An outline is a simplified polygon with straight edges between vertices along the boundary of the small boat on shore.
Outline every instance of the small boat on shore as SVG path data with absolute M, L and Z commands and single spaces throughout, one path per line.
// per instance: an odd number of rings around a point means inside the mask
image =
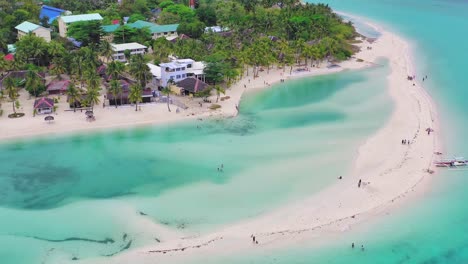
M 456 158 L 445 159 L 439 160 L 434 162 L 435 166 L 438 167 L 455 168 L 464 167 L 468 167 L 468 160 L 463 157 L 454 157 Z

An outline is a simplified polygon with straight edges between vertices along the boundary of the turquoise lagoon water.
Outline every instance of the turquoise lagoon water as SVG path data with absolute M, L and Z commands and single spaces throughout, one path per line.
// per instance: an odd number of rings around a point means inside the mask
M 306 241 L 293 247 L 281 250 L 249 252 L 241 256 L 223 256 L 223 263 L 328 263 L 332 264 L 345 263 L 404 263 L 439 264 L 468 263 L 468 191 L 468 171 L 446 171 L 434 176 L 434 186 L 422 197 L 387 216 L 364 225 L 338 236 L 332 236 L 333 244 L 320 247 Z M 468 133 L 468 129 L 466 100 L 468 96 L 467 52 L 468 42 L 468 1 L 462 0 L 326 0 L 313 2 L 324 2 L 330 4 L 334 9 L 368 18 L 406 37 L 414 46 L 416 65 L 419 76 L 430 75 L 424 85 L 436 102 L 442 123 L 444 142 L 447 154 L 468 156 L 468 141 L 464 139 Z M 364 244 L 366 248 L 365 252 L 350 249 L 352 241 L 359 245 Z M 205 259 L 193 261 L 199 263 L 219 263 L 220 259 Z
M 62 259 L 104 257 L 135 247 L 164 241 L 165 236 L 159 232 L 156 223 L 184 236 L 207 232 L 223 225 L 255 216 L 310 194 L 332 183 L 347 171 L 359 144 L 383 125 L 390 114 L 392 106 L 387 94 L 385 77 L 390 69 L 383 61 L 384 66 L 365 70 L 289 81 L 265 90 L 247 95 L 241 103 L 239 117 L 223 120 L 195 121 L 182 124 L 132 129 L 0 144 L 0 263 L 44 263 L 57 258 Z M 224 164 L 223 173 L 216 169 Z

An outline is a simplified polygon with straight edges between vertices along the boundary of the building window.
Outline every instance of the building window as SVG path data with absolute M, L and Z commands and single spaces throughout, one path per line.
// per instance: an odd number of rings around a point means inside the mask
M 182 78 L 185 78 L 186 76 L 186 74 L 182 74 Z
M 181 75 L 177 75 L 176 78 L 179 79 L 181 78 Z
M 185 67 L 182 67 L 181 70 L 185 70 Z

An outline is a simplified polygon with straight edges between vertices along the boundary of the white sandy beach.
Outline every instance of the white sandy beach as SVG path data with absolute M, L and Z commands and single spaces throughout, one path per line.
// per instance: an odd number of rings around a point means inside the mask
M 370 66 L 372 62 L 381 57 L 388 58 L 391 70 L 388 79 L 389 93 L 394 102 L 394 110 L 386 125 L 370 138 L 357 150 L 356 157 L 352 170 L 335 184 L 308 198 L 253 219 L 236 223 L 211 233 L 195 237 L 188 237 L 183 233 L 167 236 L 162 243 L 131 250 L 105 260 L 84 260 L 78 263 L 148 263 L 174 261 L 179 261 L 196 256 L 218 255 L 242 253 L 252 250 L 270 250 L 303 241 L 323 240 L 323 236 L 346 232 L 375 217 L 380 217 L 394 208 L 405 197 L 414 193 L 423 193 L 426 186 L 432 175 L 425 170 L 431 168 L 435 151 L 440 151 L 439 130 L 434 104 L 419 82 L 408 81 L 406 76 L 414 74 L 414 70 L 410 57 L 410 46 L 405 40 L 394 34 L 378 29 L 383 35 L 373 44 L 363 43 L 363 47 L 372 46 L 371 51 L 365 48 L 355 57 L 365 60 L 359 63 L 354 59 L 341 64 L 341 69 L 315 69 L 306 74 L 321 74 L 346 69 L 355 69 Z M 263 87 L 264 81 L 273 83 L 283 78 L 280 74 L 281 70 L 272 70 L 268 76 L 264 71 L 259 78 L 249 84 L 247 76 L 227 92 L 231 99 L 222 103 L 223 111 L 218 113 L 226 116 L 236 114 L 235 107 L 245 90 Z M 142 112 L 135 113 L 133 108 L 116 110 L 131 116 L 145 115 L 154 119 L 158 122 L 191 118 L 191 108 L 178 116 L 173 111 L 169 116 L 165 105 L 145 106 Z M 96 115 L 111 118 L 113 109 L 96 109 Z M 208 112 L 195 112 L 195 117 L 211 115 Z M 411 145 L 401 145 L 401 139 L 410 139 Z M 136 123 L 154 122 L 141 117 Z M 425 129 L 430 127 L 436 131 L 428 136 Z M 252 233 L 260 243 L 256 246 L 252 242 Z M 83 121 L 82 125 L 97 126 L 98 122 L 90 124 Z M 151 228 L 166 228 L 153 223 Z M 151 108 L 159 113 L 149 114 Z M 358 188 L 359 179 L 364 183 Z M 58 120 L 55 127 L 61 127 Z M 3 130 L 2 138 L 6 137 Z M 15 128 L 11 133 L 19 130 Z M 42 124 L 48 129 L 48 125 Z
M 221 255 L 252 250 L 259 247 L 266 248 L 273 248 L 307 239 L 319 237 L 324 234 L 346 232 L 365 220 L 377 216 L 390 209 L 402 197 L 411 192 L 418 186 L 418 192 L 425 188 L 417 185 L 431 176 L 426 170 L 431 167 L 435 151 L 440 151 L 439 130 L 434 104 L 419 82 L 408 81 L 407 76 L 415 73 L 410 57 L 410 46 L 405 40 L 394 34 L 378 29 L 383 35 L 372 44 L 366 42 L 362 44 L 363 49 L 351 60 L 341 63 L 341 68 L 311 68 L 310 72 L 290 75 L 288 71 L 275 69 L 261 72 L 259 78 L 253 79 L 251 73 L 228 90 L 225 94 L 231 98 L 220 103 L 222 109 L 214 111 L 207 109 L 208 103 L 199 108 L 198 101 L 188 102 L 189 108 L 176 114 L 176 106 L 171 106 L 173 111 L 169 113 L 166 104 L 150 104 L 142 105 L 142 110 L 136 112 L 134 107 L 95 107 L 96 122 L 86 122 L 84 113 L 67 111 L 66 103 L 62 97 L 54 122 L 50 124 L 45 122 L 42 116 L 32 117 L 32 108 L 33 100 L 26 100 L 27 95 L 23 94 L 21 103 L 27 116 L 17 119 L 9 119 L 5 116 L 11 112 L 11 106 L 7 103 L 3 104 L 4 114 L 1 118 L 0 140 L 41 135 L 47 136 L 80 131 L 86 131 L 151 124 L 160 124 L 198 118 L 235 116 L 237 112 L 236 107 L 245 91 L 265 87 L 264 82 L 272 84 L 281 80 L 297 77 L 325 74 L 348 69 L 356 69 L 373 66 L 373 62 L 382 57 L 388 58 L 391 70 L 388 80 L 389 93 L 394 101 L 394 110 L 386 125 L 364 143 L 357 151 L 353 169 L 335 184 L 313 196 L 253 219 L 240 222 L 213 232 L 196 237 L 185 238 L 186 234 L 167 230 L 164 242 L 142 248 L 133 249 L 105 260 L 98 261 L 91 259 L 73 262 L 84 263 L 152 263 L 156 260 L 166 263 L 169 259 L 176 260 L 207 254 Z M 167 227 L 147 222 L 149 228 L 163 230 Z M 260 243 L 253 246 L 250 237 L 253 233 Z M 400 144 L 402 139 L 410 139 L 412 144 L 404 145 Z M 430 127 L 436 131 L 428 136 L 425 129 Z M 363 183 L 360 189 L 357 185 L 360 179 Z M 211 100 L 215 102 L 216 98 L 212 95 Z M 365 62 L 357 62 L 358 57 Z M 365 49 L 370 45 L 372 50 Z
M 341 68 L 327 68 L 325 62 L 318 68 L 307 66 L 311 71 L 291 72 L 288 66 L 285 70 L 274 67 L 267 72 L 266 69 L 259 73 L 259 77 L 253 79 L 252 68 L 248 69 L 249 73 L 227 90 L 221 97 L 230 96 L 227 100 L 216 102 L 215 94 L 209 98 L 213 104 L 219 104 L 222 108 L 215 110 L 208 109 L 211 103 L 205 103 L 200 107 L 201 98 L 180 97 L 172 96 L 174 100 L 184 103 L 189 108 L 184 110 L 180 107 L 180 113 L 176 112 L 177 106 L 171 105 L 171 112 L 169 112 L 165 103 L 152 103 L 140 104 L 141 111 L 135 111 L 135 106 L 130 105 L 114 107 L 110 106 L 102 107 L 104 96 L 100 98 L 101 103 L 93 108 L 96 121 L 90 122 L 86 121 L 85 113 L 80 111 L 73 112 L 66 101 L 66 95 L 49 97 L 59 99 L 57 111 L 53 115 L 55 120 L 49 123 L 44 121 L 45 114 L 33 116 L 34 99 L 24 89 L 20 91 L 19 99 L 21 107 L 17 112 L 25 113 L 24 117 L 13 119 L 7 118 L 8 114 L 13 113 L 11 102 L 4 100 L 2 108 L 4 112 L 0 119 L 2 126 L 0 133 L 0 141 L 14 139 L 25 139 L 35 136 L 53 136 L 71 133 L 80 133 L 100 130 L 150 125 L 167 124 L 173 122 L 211 117 L 217 118 L 236 116 L 239 103 L 244 92 L 259 89 L 266 88 L 282 79 L 286 79 L 335 73 L 343 70 L 370 67 L 373 63 L 359 62 L 354 59 L 341 63 Z

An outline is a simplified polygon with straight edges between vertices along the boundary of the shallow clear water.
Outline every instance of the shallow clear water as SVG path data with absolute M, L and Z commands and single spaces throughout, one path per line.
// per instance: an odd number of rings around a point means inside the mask
M 307 241 L 293 247 L 274 251 L 259 251 L 241 256 L 223 256 L 223 263 L 365 263 L 424 263 L 439 264 L 468 263 L 468 207 L 467 202 L 468 171 L 447 171 L 434 176 L 434 186 L 420 198 L 389 215 L 332 238 L 332 244 L 321 247 L 308 245 Z M 468 141 L 464 140 L 468 131 L 466 99 L 468 95 L 468 77 L 466 70 L 468 39 L 466 34 L 468 26 L 468 2 L 461 0 L 345 0 L 323 0 L 337 10 L 369 18 L 404 36 L 413 43 L 419 76 L 429 75 L 429 80 L 423 84 L 436 101 L 441 114 L 444 142 L 447 154 L 468 156 Z M 365 251 L 350 249 L 351 242 L 365 245 Z M 219 263 L 220 259 L 205 259 L 196 263 Z
M 203 233 L 229 223 L 252 217 L 308 195 L 336 181 L 337 177 L 346 172 L 360 143 L 382 126 L 391 112 L 392 105 L 386 92 L 385 77 L 390 69 L 386 66 L 359 71 L 294 80 L 279 84 L 268 90 L 248 94 L 241 103 L 239 117 L 225 120 L 196 121 L 175 125 L 132 129 L 10 143 L 0 145 L 0 245 L 0 259 L 6 263 L 36 263 L 63 255 L 65 259 L 112 255 L 127 249 L 164 240 L 164 235 L 158 233 L 157 225 L 162 225 L 185 235 Z M 223 172 L 216 170 L 223 164 Z

